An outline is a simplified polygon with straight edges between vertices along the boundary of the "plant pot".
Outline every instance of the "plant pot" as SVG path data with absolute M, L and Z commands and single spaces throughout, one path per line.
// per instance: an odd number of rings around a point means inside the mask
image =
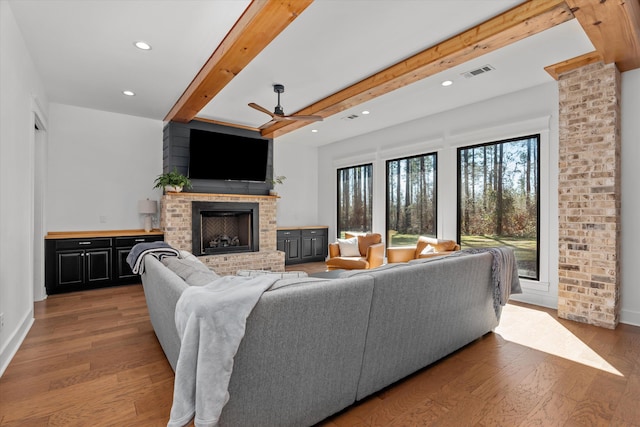
M 167 192 L 173 192 L 178 193 L 182 191 L 183 187 L 181 186 L 173 186 L 169 185 L 164 187 L 166 193 Z
M 269 195 L 273 196 L 277 196 L 278 194 L 276 190 L 271 189 L 270 191 L 269 189 Z

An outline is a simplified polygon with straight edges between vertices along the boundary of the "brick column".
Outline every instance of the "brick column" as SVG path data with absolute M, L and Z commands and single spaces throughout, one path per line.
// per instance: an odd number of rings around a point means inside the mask
M 621 88 L 620 74 L 614 64 L 605 65 L 601 62 L 567 72 L 559 77 L 559 278 L 558 313 L 559 317 L 612 329 L 616 327 L 619 317 L 620 267 L 619 263 L 621 215 L 621 163 L 620 110 Z

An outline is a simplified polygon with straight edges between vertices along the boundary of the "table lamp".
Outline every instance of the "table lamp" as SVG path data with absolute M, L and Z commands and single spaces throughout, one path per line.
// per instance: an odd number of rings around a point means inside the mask
M 145 232 L 150 232 L 152 228 L 152 215 L 157 214 L 157 201 L 148 199 L 144 200 L 140 200 L 138 203 L 138 209 L 139 213 L 145 215 L 144 224 L 144 228 Z

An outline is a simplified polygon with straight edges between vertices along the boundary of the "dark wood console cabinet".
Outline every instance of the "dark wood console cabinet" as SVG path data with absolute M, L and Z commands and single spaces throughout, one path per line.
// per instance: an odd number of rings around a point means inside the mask
M 316 227 L 296 227 L 278 228 L 277 233 L 277 250 L 285 252 L 285 265 L 309 262 L 325 261 L 328 254 L 328 227 L 318 226 Z
M 109 286 L 139 282 L 139 277 L 133 274 L 129 266 L 126 262 L 126 258 L 131 248 L 137 243 L 163 240 L 163 234 L 159 232 L 146 233 L 140 230 L 114 232 L 85 232 L 49 233 L 45 239 L 45 286 L 48 294 L 60 293 Z

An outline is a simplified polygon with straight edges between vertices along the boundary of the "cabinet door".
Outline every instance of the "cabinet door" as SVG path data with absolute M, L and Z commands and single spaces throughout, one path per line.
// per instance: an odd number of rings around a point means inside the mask
M 324 235 L 318 235 L 314 238 L 313 251 L 313 256 L 322 260 L 326 258 L 328 254 L 328 248 L 327 237 Z
M 278 251 L 280 251 L 285 252 L 285 256 L 286 258 L 286 242 L 287 240 L 283 238 L 282 239 L 278 238 L 276 247 Z
M 56 253 L 57 275 L 55 282 L 55 287 L 65 287 L 82 285 L 84 282 L 84 250 L 79 250 L 77 251 L 60 251 Z
M 126 260 L 131 248 L 117 248 L 116 251 L 116 269 L 117 267 L 116 275 L 116 279 L 122 279 L 131 278 L 137 276 L 137 275 L 133 273 L 129 265 Z
M 286 256 L 287 260 L 292 261 L 296 261 L 301 259 L 300 242 L 300 237 L 292 237 L 288 239 L 286 247 Z
M 314 257 L 314 253 L 315 249 L 314 245 L 315 243 L 315 237 L 303 236 L 302 239 L 301 250 L 301 254 L 302 258 L 310 258 Z
M 85 252 L 86 270 L 86 283 L 97 283 L 111 280 L 111 249 L 102 249 L 98 250 L 89 250 Z
M 142 236 L 122 237 L 118 237 L 115 239 L 114 280 L 121 282 L 134 282 L 138 275 L 133 273 L 129 265 L 126 260 L 129 253 L 132 247 L 139 243 L 158 241 L 163 241 L 163 235 L 157 235 L 155 236 Z

